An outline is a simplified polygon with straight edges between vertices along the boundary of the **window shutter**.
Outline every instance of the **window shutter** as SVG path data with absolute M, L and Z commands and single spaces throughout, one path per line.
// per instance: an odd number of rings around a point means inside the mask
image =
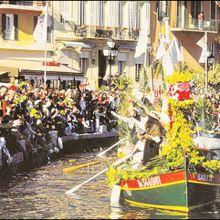
M 37 24 L 38 18 L 38 16 L 35 16 L 33 17 L 34 21 L 34 26 L 33 28 L 34 30 Z
M 15 38 L 17 41 L 18 37 L 18 15 L 16 14 L 14 14 L 14 20 L 15 34 Z
M 6 18 L 6 14 L 2 14 L 2 32 L 4 35 L 5 28 Z
M 158 20 L 161 21 L 162 21 L 163 17 L 163 2 L 162 1 L 158 1 Z

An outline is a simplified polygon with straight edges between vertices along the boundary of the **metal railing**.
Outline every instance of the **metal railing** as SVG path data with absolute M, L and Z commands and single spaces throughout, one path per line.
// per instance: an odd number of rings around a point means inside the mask
M 94 26 L 77 26 L 75 29 L 75 35 L 78 37 L 82 37 L 101 38 L 108 38 L 112 37 L 119 40 L 137 40 L 139 36 L 139 30 L 134 29 L 122 28 L 113 27 L 111 28 L 102 27 Z
M 195 31 L 208 31 L 219 32 L 220 30 L 220 20 L 201 20 L 203 21 L 190 17 L 186 19 L 177 19 L 176 23 L 174 23 L 173 28 L 177 28 Z
M 10 0 L 6 1 L 2 1 L 0 0 L 0 5 L 3 4 L 9 5 L 13 5 L 28 6 L 45 6 L 46 1 L 14 1 Z

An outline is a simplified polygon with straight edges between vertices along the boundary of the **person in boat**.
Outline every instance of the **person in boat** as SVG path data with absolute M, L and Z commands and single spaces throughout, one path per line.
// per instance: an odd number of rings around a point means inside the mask
M 137 135 L 138 139 L 143 142 L 144 142 L 144 147 L 142 148 L 143 152 L 142 165 L 145 165 L 148 161 L 149 163 L 150 159 L 159 154 L 159 145 L 161 144 L 162 140 L 162 139 L 165 135 L 165 130 L 160 122 L 158 118 L 153 115 L 149 114 L 147 114 L 147 116 L 145 118 L 145 131 L 143 132 L 138 132 Z

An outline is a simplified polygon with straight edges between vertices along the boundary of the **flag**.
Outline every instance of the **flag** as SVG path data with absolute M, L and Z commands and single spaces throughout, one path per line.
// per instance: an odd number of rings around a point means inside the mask
M 202 50 L 201 55 L 199 59 L 199 63 L 205 63 L 206 58 L 205 53 L 205 33 L 204 36 L 195 44 L 202 48 Z
M 182 61 L 182 56 L 179 48 L 178 43 L 176 39 L 172 40 L 172 41 L 169 47 L 171 59 L 173 64 L 177 64 L 175 63 Z
M 46 4 L 45 11 L 39 16 L 38 17 L 37 24 L 33 33 L 34 38 L 36 42 L 41 43 L 47 42 L 47 27 L 51 26 L 52 20 L 51 22 L 51 18 L 48 13 L 48 7 Z
M 202 48 L 206 47 L 205 46 L 205 35 L 195 44 Z
M 157 51 L 156 56 L 154 61 L 161 59 L 165 54 L 164 39 L 164 38 L 161 34 L 159 44 Z
M 143 20 L 141 31 L 139 37 L 139 38 L 135 51 L 135 58 L 138 57 L 144 53 L 146 53 L 147 49 L 148 36 L 149 32 L 149 27 L 145 24 L 147 24 L 147 19 L 146 17 L 144 22 Z
M 174 70 L 174 68 L 173 63 L 170 55 L 170 51 L 168 49 L 162 59 L 162 64 L 165 75 L 166 76 L 168 76 L 172 74 Z

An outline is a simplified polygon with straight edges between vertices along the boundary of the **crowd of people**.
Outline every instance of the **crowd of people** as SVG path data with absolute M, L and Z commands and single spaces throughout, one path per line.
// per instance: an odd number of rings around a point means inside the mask
M 116 90 L 111 90 L 108 92 L 100 91 L 94 91 L 90 90 L 88 84 L 84 81 L 77 87 L 73 89 L 61 90 L 50 88 L 45 89 L 42 85 L 35 89 L 33 83 L 24 81 L 18 82 L 15 81 L 10 87 L 2 86 L 0 88 L 0 136 L 5 138 L 9 151 L 12 155 L 23 148 L 19 145 L 19 140 L 26 140 L 28 144 L 26 153 L 34 152 L 38 152 L 39 150 L 48 151 L 48 147 L 51 140 L 50 131 L 58 131 L 58 137 L 65 135 L 66 132 L 74 134 L 101 132 L 99 128 L 104 127 L 107 132 L 117 128 L 117 120 L 111 115 L 111 110 L 116 110 L 119 99 L 119 95 Z

